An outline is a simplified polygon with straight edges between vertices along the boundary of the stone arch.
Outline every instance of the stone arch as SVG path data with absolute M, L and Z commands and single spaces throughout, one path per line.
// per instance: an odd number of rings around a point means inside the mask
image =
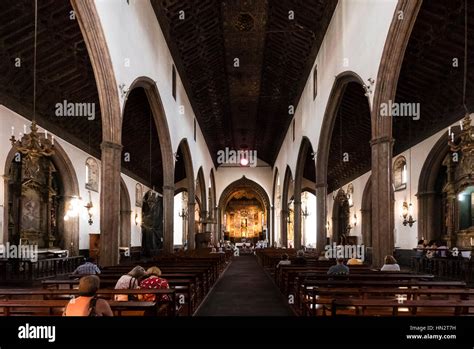
M 304 172 L 306 161 L 308 154 L 314 153 L 313 148 L 310 141 L 308 137 L 304 136 L 302 139 L 298 155 L 295 172 L 294 187 L 294 223 L 295 249 L 300 249 L 301 247 L 302 236 L 301 235 L 301 203 L 302 185 Z
M 280 231 L 282 243 L 283 246 L 286 247 L 288 246 L 288 237 L 287 220 L 289 213 L 288 200 L 289 198 L 288 193 L 290 189 L 291 183 L 293 179 L 292 173 L 290 168 L 287 164 L 283 184 L 283 188 L 281 196 L 281 204 L 280 227 Z
M 98 91 L 101 111 L 102 125 L 102 137 L 104 142 L 109 142 L 117 144 L 121 144 L 121 118 L 119 93 L 112 62 L 110 54 L 99 16 L 94 1 L 70 0 L 76 15 L 89 55 L 94 73 Z
M 186 175 L 188 198 L 188 249 L 195 249 L 195 242 L 194 215 L 190 212 L 194 213 L 195 207 L 195 196 L 194 177 L 193 162 L 189 146 L 188 141 L 185 137 L 179 144 L 176 153 L 181 150 L 183 157 L 184 164 Z M 174 181 L 174 175 L 173 177 L 173 183 Z
M 163 242 L 163 251 L 169 253 L 173 252 L 173 229 L 174 189 L 174 164 L 173 151 L 169 129 L 166 116 L 160 94 L 154 81 L 147 77 L 142 76 L 135 79 L 132 83 L 125 97 L 124 106 L 131 92 L 137 88 L 142 88 L 145 92 L 150 107 L 157 132 L 158 139 L 160 146 L 160 151 L 162 164 L 163 182 L 163 227 L 164 231 Z M 122 123 L 125 116 L 124 115 L 126 108 L 124 107 L 122 113 Z
M 346 85 L 352 82 L 356 82 L 362 85 L 364 84 L 362 78 L 352 71 L 346 71 L 337 76 L 333 85 L 328 101 L 323 119 L 318 145 L 316 160 L 316 180 L 317 214 L 317 239 L 316 243 L 318 252 L 321 252 L 326 243 L 327 231 L 326 227 L 327 217 L 327 205 L 326 201 L 327 195 L 327 177 L 329 158 L 330 145 L 334 126 L 336 119 L 338 109 L 344 95 Z
M 254 181 L 242 176 L 243 177 L 233 182 L 226 187 L 223 191 L 220 197 L 218 207 L 219 211 L 219 231 L 222 231 L 222 225 L 224 213 L 226 207 L 231 198 L 231 196 L 237 189 L 246 188 L 253 190 L 258 196 L 261 202 L 264 204 L 266 213 L 267 221 L 267 232 L 271 230 L 270 215 L 270 200 L 268 195 L 264 188 L 260 185 Z
M 70 0 L 74 10 L 88 51 L 96 82 L 100 105 L 102 126 L 101 161 L 101 177 L 100 200 L 100 220 L 101 242 L 100 247 L 101 265 L 106 266 L 117 264 L 119 260 L 119 254 L 120 204 L 119 200 L 120 196 L 121 157 L 121 107 L 118 87 L 110 54 L 95 2 L 79 0 Z
M 66 200 L 71 198 L 80 196 L 80 189 L 76 173 L 73 164 L 60 144 L 60 141 L 56 141 L 54 146 L 55 152 L 51 158 L 53 163 L 60 174 L 61 180 L 63 187 L 64 195 Z M 78 255 L 79 253 L 79 217 L 72 217 L 67 221 L 58 219 L 58 229 L 62 230 L 64 235 L 64 248 L 68 249 L 71 256 Z M 16 152 L 12 147 L 6 157 L 6 161 L 4 169 L 4 203 L 8 202 L 9 193 L 8 178 L 13 160 L 15 156 Z M 9 218 L 8 205 L 5 205 L 4 210 L 4 215 L 3 219 L 4 223 L 3 232 L 3 242 L 8 241 L 8 224 Z
M 372 149 L 372 223 L 373 233 L 372 237 L 373 257 L 373 266 L 380 267 L 383 263 L 384 256 L 393 253 L 394 243 L 394 209 L 392 176 L 392 159 L 393 147 L 392 126 L 392 117 L 379 117 L 380 106 L 395 100 L 396 92 L 399 76 L 409 39 L 423 0 L 399 0 L 396 7 L 385 43 L 380 63 L 374 92 L 372 113 L 371 117 L 372 133 L 371 145 Z M 399 15 L 403 15 L 403 20 L 400 19 Z
M 418 205 L 418 239 L 425 238 L 423 239 L 431 240 L 437 238 L 433 233 L 437 229 L 439 225 L 436 220 L 434 214 L 434 210 L 436 202 L 436 180 L 444 159 L 449 152 L 448 143 L 448 138 L 447 134 L 443 134 L 432 148 L 423 164 L 420 174 L 418 184 L 418 192 L 416 193 Z M 451 130 L 457 135 L 461 127 L 455 125 Z

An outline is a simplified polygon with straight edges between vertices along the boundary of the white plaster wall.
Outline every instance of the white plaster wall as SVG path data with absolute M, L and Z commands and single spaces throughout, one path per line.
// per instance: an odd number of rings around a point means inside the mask
M 307 136 L 312 144 L 313 150 L 317 151 L 321 126 L 328 101 L 336 76 L 346 71 L 352 71 L 359 75 L 366 84 L 368 78 L 376 79 L 384 45 L 397 2 L 397 0 L 344 0 L 339 2 L 319 51 L 312 71 L 307 80 L 305 87 L 295 113 L 295 141 L 292 140 L 291 125 L 286 135 L 275 164 L 280 169 L 285 169 L 288 163 L 294 175 L 300 145 L 303 136 Z M 312 72 L 316 64 L 318 68 L 318 96 L 313 100 Z M 374 99 L 372 93 L 370 100 Z M 374 85 L 371 90 L 376 90 Z
M 260 167 L 218 167 L 215 172 L 216 190 L 217 204 L 221 197 L 222 193 L 228 185 L 235 181 L 240 179 L 244 176 L 260 185 L 264 189 L 268 196 L 269 200 L 271 200 L 272 194 L 272 189 L 273 181 L 272 170 L 270 166 L 264 166 Z
M 108 0 L 95 0 L 96 5 L 109 49 L 114 69 L 117 85 L 124 84 L 127 88 L 139 77 L 149 77 L 156 82 L 166 116 L 170 133 L 172 148 L 176 151 L 181 140 L 187 138 L 192 156 L 194 173 L 192 178 L 196 178 L 199 167 L 203 166 L 204 173 L 208 174 L 213 166 L 212 160 L 203 136 L 197 123 L 196 143 L 193 139 L 193 127 L 194 113 L 177 71 L 177 101 L 172 96 L 172 69 L 173 61 L 156 16 L 149 0 L 130 0 L 129 6 L 126 1 Z M 179 113 L 179 106 L 184 106 L 184 116 Z M 123 111 L 124 101 L 121 97 Z
M 362 203 L 362 199 L 363 193 L 371 172 L 368 172 L 343 186 L 342 188 L 346 194 L 347 192 L 348 184 L 352 183 L 354 191 L 352 195 L 353 206 L 350 209 L 350 223 L 353 224 L 354 213 L 357 218 L 357 223 L 350 232 L 350 236 L 358 236 L 358 243 L 362 245 L 362 234 L 361 230 L 362 226 L 362 217 L 361 213 Z M 333 192 L 332 192 L 327 195 L 327 220 L 329 221 L 329 225 L 328 236 L 332 237 L 333 231 L 333 227 L 332 216 L 334 201 L 333 199 L 336 195 L 340 188 L 339 188 Z
M 28 133 L 31 122 L 25 118 L 0 104 L 0 175 L 5 175 L 6 158 L 11 148 L 11 144 L 9 140 L 11 136 L 11 127 L 13 126 L 15 130 L 15 135 L 18 139 L 19 132 L 23 132 L 24 125 L 26 125 Z M 88 191 L 85 187 L 86 178 L 85 169 L 85 164 L 86 160 L 90 155 L 60 138 L 58 135 L 55 135 L 55 143 L 59 144 L 67 155 L 73 166 L 79 187 L 79 191 L 78 195 L 87 203 L 89 199 Z M 89 249 L 89 233 L 100 233 L 100 196 L 99 192 L 91 191 L 91 197 L 94 207 L 93 224 L 89 226 L 87 213 L 85 209 L 80 213 L 79 228 L 79 249 Z M 141 214 L 141 209 L 135 206 L 135 187 L 137 182 L 124 174 L 121 175 L 126 185 L 131 201 L 130 206 L 132 211 L 131 228 L 131 246 L 137 246 L 141 245 L 141 229 L 139 225 L 135 225 L 135 213 Z M 3 214 L 4 196 L 4 186 L 2 181 L 0 188 L 0 207 L 2 210 L 0 217 L 0 226 L 3 230 Z M 0 233 L 0 242 L 3 238 L 3 233 Z M 148 189 L 142 184 L 144 188 L 144 194 Z M 39 124 L 41 133 L 44 129 Z M 100 169 L 100 160 L 96 159 L 98 162 Z M 48 134 L 52 134 L 48 129 Z

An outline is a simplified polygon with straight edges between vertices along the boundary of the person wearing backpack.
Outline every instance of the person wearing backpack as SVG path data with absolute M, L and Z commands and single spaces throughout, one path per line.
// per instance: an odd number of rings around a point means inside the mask
M 94 275 L 90 275 L 81 278 L 79 282 L 79 297 L 71 299 L 67 305 L 63 314 L 65 316 L 113 316 L 113 313 L 107 301 L 97 297 L 97 292 L 100 286 L 100 279 Z

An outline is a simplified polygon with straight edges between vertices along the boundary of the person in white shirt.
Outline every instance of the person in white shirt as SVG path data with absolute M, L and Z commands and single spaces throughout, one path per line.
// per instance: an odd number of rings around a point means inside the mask
M 282 258 L 277 265 L 277 268 L 282 265 L 291 265 L 291 261 L 289 259 L 288 253 L 287 255 L 286 253 L 282 255 Z
M 384 264 L 381 269 L 381 271 L 400 271 L 400 267 L 396 260 L 393 256 L 389 255 L 388 255 L 385 257 Z

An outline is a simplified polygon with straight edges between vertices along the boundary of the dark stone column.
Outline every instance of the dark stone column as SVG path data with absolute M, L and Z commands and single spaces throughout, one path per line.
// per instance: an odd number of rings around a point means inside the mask
M 383 137 L 371 140 L 372 156 L 372 221 L 373 265 L 376 267 L 382 267 L 385 255 L 392 255 L 394 248 L 394 209 L 392 193 L 392 157 L 393 139 L 390 137 Z
M 280 224 L 281 228 L 280 230 L 281 238 L 281 242 L 283 247 L 288 247 L 288 243 L 287 224 L 288 210 L 283 210 L 283 209 L 279 212 L 281 212 L 280 217 Z
M 174 186 L 168 185 L 164 185 L 163 188 L 163 249 L 165 253 L 172 253 L 174 250 L 173 232 L 174 218 Z M 181 244 L 181 241 L 178 241 L 177 244 Z
M 318 254 L 324 251 L 327 241 L 327 231 L 326 227 L 327 217 L 327 183 L 317 184 L 316 187 L 317 212 L 316 216 L 317 222 L 317 227 L 316 246 Z
M 294 248 L 298 251 L 301 247 L 301 201 L 299 198 L 295 198 L 294 205 Z
M 196 246 L 195 241 L 195 202 L 193 198 L 189 198 L 188 205 L 188 249 L 195 249 Z
M 120 188 L 121 156 L 122 146 L 118 144 L 110 142 L 102 142 L 101 147 L 101 180 L 100 203 L 100 258 L 99 262 L 101 266 L 109 266 L 118 264 L 119 260 L 120 213 Z

